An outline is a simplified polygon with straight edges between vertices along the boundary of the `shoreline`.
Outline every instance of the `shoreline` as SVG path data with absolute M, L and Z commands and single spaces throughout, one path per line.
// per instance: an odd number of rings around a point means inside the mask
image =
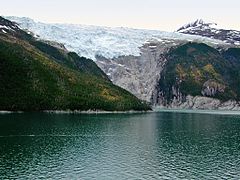
M 133 110 L 127 111 L 111 111 L 95 110 L 89 110 L 85 111 L 77 110 L 51 110 L 35 111 L 14 111 L 0 110 L 0 115 L 3 114 L 13 114 L 30 113 L 40 113 L 57 114 L 129 114 L 144 113 L 155 112 L 150 110 L 146 111 L 137 111 Z
M 47 110 L 43 111 L 40 111 L 44 113 L 55 114 L 129 114 L 144 113 L 155 112 L 153 111 L 136 111 L 132 110 L 128 111 L 110 111 L 94 110 L 90 110 L 84 111 L 76 110 L 70 111 L 72 110 Z
M 226 115 L 240 115 L 240 111 L 234 110 L 213 110 L 193 109 L 181 109 L 157 108 L 153 108 L 153 110 L 145 111 L 136 111 L 132 110 L 128 111 L 111 111 L 93 110 L 89 110 L 85 111 L 75 110 L 74 111 L 68 110 L 54 110 L 34 111 L 14 111 L 0 110 L 0 115 L 3 114 L 13 114 L 32 113 L 37 113 L 56 114 L 130 114 L 149 113 L 161 113 L 161 112 L 165 113 L 170 112 L 175 113 L 179 113 L 198 114 L 207 114 Z
M 178 113 L 195 114 L 211 114 L 215 115 L 213 114 L 220 115 L 240 115 L 240 111 L 236 110 L 215 110 L 199 109 L 179 109 L 175 108 L 171 109 L 166 108 L 160 109 L 161 108 L 156 108 L 152 110 L 154 111 L 152 112 L 169 112 Z

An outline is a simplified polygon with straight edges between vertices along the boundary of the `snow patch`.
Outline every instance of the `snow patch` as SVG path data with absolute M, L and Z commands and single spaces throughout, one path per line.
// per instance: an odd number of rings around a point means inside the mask
M 8 26 L 4 25 L 0 25 L 0 29 L 11 30 L 11 31 L 15 31 L 15 30 Z
M 3 25 L 0 25 L 0 28 L 3 29 L 9 29 L 10 31 L 11 28 L 7 26 Z
M 2 32 L 6 34 L 8 33 L 6 31 L 2 29 Z

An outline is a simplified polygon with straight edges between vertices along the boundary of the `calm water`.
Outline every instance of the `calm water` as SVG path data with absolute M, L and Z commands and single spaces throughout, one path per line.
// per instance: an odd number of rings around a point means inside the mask
M 240 179 L 240 115 L 218 115 L 182 113 L 172 112 L 162 112 L 160 113 L 134 114 L 76 115 L 62 115 L 38 113 L 14 114 L 5 114 L 0 115 L 0 179 L 96 179 L 186 179 Z

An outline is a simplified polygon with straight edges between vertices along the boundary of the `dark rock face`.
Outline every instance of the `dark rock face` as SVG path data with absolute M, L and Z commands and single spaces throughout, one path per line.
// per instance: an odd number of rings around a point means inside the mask
M 17 27 L 16 23 L 12 22 L 1 17 L 0 18 L 0 27 L 1 25 L 0 29 L 4 29 L 7 30 L 11 29 L 12 30 L 19 30 L 18 25 Z
M 198 20 L 194 22 L 186 25 L 178 29 L 177 32 L 193 35 L 199 35 L 204 37 L 208 37 L 214 39 L 220 40 L 230 44 L 239 45 L 240 45 L 240 31 L 233 30 L 229 30 L 218 28 L 216 23 L 207 23 L 202 20 Z

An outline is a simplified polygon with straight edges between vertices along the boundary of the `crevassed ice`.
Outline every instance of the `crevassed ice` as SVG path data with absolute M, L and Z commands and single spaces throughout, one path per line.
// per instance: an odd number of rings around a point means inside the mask
M 50 24 L 39 22 L 33 20 L 28 18 L 12 17 L 5 17 L 10 20 L 17 22 L 22 29 L 26 29 L 30 31 L 39 36 L 39 38 L 46 40 L 55 41 L 64 44 L 68 50 L 77 52 L 81 56 L 95 60 L 97 55 L 102 56 L 106 58 L 111 59 L 115 57 L 132 55 L 135 56 L 140 56 L 140 47 L 147 41 L 151 39 L 161 40 L 165 39 L 174 40 L 188 40 L 193 41 L 195 40 L 208 43 L 220 44 L 225 42 L 199 36 L 190 35 L 186 35 L 175 32 L 167 32 L 155 30 L 132 29 L 130 28 L 116 28 L 93 26 L 80 25 L 68 24 Z

